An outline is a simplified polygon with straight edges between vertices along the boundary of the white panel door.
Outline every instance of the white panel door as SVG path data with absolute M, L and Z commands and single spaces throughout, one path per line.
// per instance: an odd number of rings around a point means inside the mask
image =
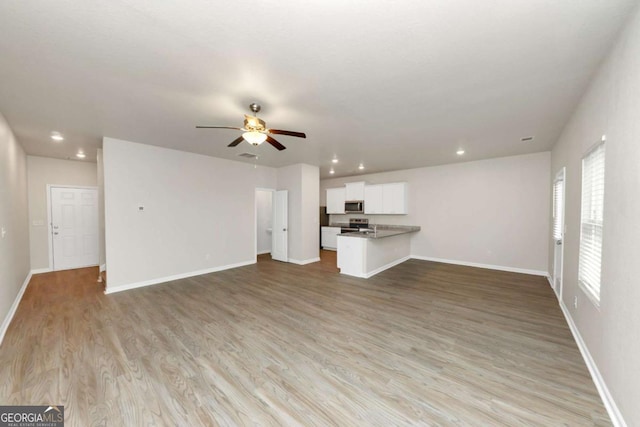
M 62 270 L 99 265 L 98 240 L 98 189 L 51 187 L 50 189 L 53 266 L 53 270 Z
M 563 262 L 563 250 L 564 244 L 563 240 L 564 234 L 565 186 L 565 170 L 564 168 L 555 176 L 553 187 L 553 226 L 552 228 L 554 244 L 553 288 L 558 298 L 562 298 Z
M 274 191 L 273 206 L 273 221 L 272 244 L 272 249 L 271 253 L 272 259 L 285 262 L 288 262 L 288 190 L 280 190 L 275 192 Z

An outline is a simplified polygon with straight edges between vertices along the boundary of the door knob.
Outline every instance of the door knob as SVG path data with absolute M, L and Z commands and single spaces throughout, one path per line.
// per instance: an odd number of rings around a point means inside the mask
M 55 232 L 52 234 L 57 235 L 58 235 L 58 232 Z
M 287 229 L 285 228 L 283 228 L 283 231 L 287 231 Z
M 557 240 L 556 243 L 556 245 L 562 245 L 562 240 Z

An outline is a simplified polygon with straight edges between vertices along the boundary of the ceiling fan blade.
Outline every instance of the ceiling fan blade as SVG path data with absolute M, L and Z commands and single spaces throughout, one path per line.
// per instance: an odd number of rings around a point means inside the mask
M 237 127 L 219 126 L 196 126 L 196 128 L 201 129 L 227 129 L 242 130 L 242 128 Z
M 298 132 L 282 130 L 272 129 L 270 129 L 266 132 L 273 134 L 279 134 L 297 137 L 304 138 L 306 138 L 306 134 L 302 132 Z
M 287 148 L 273 138 L 267 135 L 267 137 L 266 141 L 268 142 L 274 147 L 280 151 L 281 151 Z
M 241 136 L 240 136 L 228 145 L 228 147 L 233 147 L 237 146 L 240 142 L 242 142 L 244 138 Z

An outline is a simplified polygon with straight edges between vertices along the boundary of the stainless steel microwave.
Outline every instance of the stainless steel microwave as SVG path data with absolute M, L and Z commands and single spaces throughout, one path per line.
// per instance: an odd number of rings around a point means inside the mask
M 362 201 L 346 201 L 345 204 L 345 213 L 364 213 L 364 202 Z

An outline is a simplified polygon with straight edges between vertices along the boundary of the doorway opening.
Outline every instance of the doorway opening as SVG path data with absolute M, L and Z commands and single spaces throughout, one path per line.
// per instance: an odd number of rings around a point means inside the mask
M 273 196 L 274 190 L 268 189 L 256 189 L 255 199 L 256 207 L 256 252 L 257 260 L 267 257 L 271 253 L 272 245 L 273 217 Z
M 257 188 L 255 195 L 255 206 L 256 210 L 255 215 L 256 220 L 255 229 L 255 246 L 256 262 L 262 259 L 271 259 L 279 261 L 288 262 L 288 190 L 275 190 L 271 189 Z

